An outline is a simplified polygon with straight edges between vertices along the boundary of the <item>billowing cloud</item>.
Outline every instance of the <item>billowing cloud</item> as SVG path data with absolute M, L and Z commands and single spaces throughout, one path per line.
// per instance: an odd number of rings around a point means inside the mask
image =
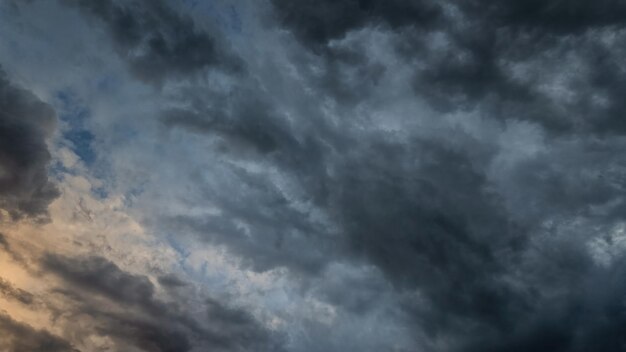
M 48 204 L 58 196 L 58 192 L 48 177 L 47 168 L 50 161 L 50 155 L 45 141 L 52 134 L 55 124 L 55 114 L 51 107 L 37 98 L 34 94 L 10 82 L 5 72 L 0 69 L 0 209 L 6 211 L 11 218 L 16 219 L 27 217 L 45 217 Z
M 158 83 L 167 78 L 197 75 L 203 70 L 214 66 L 228 72 L 237 72 L 243 69 L 237 57 L 229 53 L 218 38 L 199 29 L 189 17 L 178 13 L 162 1 L 142 1 L 122 2 L 110 0 L 95 2 L 79 0 L 63 0 L 64 3 L 78 8 L 101 22 L 109 33 L 114 45 L 121 56 L 128 61 L 131 72 L 139 78 L 147 82 Z
M 104 43 L 97 61 L 90 45 L 76 45 L 83 71 L 61 88 L 43 79 L 38 90 L 52 97 L 66 96 L 56 90 L 72 91 L 72 104 L 82 104 L 81 127 L 90 132 L 91 163 L 81 162 L 79 146 L 69 150 L 63 135 L 51 146 L 62 195 L 50 210 L 56 220 L 40 227 L 54 238 L 42 243 L 16 233 L 36 234 L 35 225 L 12 224 L 0 238 L 0 246 L 20 257 L 25 273 L 0 280 L 0 297 L 15 305 L 11 320 L 35 301 L 59 323 L 45 328 L 77 347 L 148 351 L 348 351 L 621 351 L 624 347 L 623 281 L 626 240 L 624 223 L 626 166 L 623 118 L 625 9 L 619 2 L 514 1 L 486 3 L 471 1 L 259 1 L 229 2 L 107 1 L 95 3 L 69 0 L 52 5 L 35 2 L 20 5 L 25 29 L 48 17 L 39 8 L 49 6 Z M 23 183 L 24 195 L 47 182 L 45 166 L 51 158 L 45 154 L 13 174 L 42 169 L 38 182 Z M 44 152 L 49 129 L 19 137 L 18 141 L 36 140 L 37 151 Z M 17 72 L 28 72 L 28 64 L 12 61 L 6 66 Z M 50 41 L 71 41 L 52 30 Z M 12 95 L 32 96 L 10 84 Z M 50 196 L 35 212 L 39 215 L 48 207 Z M 33 44 L 41 31 L 29 30 Z M 83 327 L 70 334 L 75 319 Z M 70 71 L 71 63 L 58 69 Z
M 208 349 L 218 351 L 273 351 L 280 350 L 279 341 L 272 338 L 271 334 L 256 322 L 253 317 L 242 311 L 225 306 L 220 302 L 209 298 L 203 306 L 184 306 L 175 302 L 163 302 L 155 297 L 155 287 L 147 277 L 131 274 L 123 271 L 113 263 L 102 257 L 71 258 L 48 254 L 42 260 L 41 265 L 45 272 L 57 275 L 70 285 L 58 291 L 82 303 L 71 308 L 71 314 L 77 316 L 86 315 L 93 319 L 93 332 L 114 339 L 118 350 L 123 350 L 126 345 L 148 351 L 190 351 L 194 349 Z M 113 305 L 100 308 L 96 303 L 98 297 L 104 298 Z M 194 318 L 193 314 L 203 311 L 207 312 L 200 319 Z
M 29 305 L 34 302 L 34 296 L 30 293 L 26 291 L 19 288 L 14 287 L 11 283 L 1 278 L 0 279 L 0 295 L 4 296 L 17 301 L 23 304 Z
M 0 349 L 13 352 L 22 351 L 30 351 L 37 352 L 41 351 L 62 352 L 72 352 L 77 350 L 73 348 L 71 344 L 66 341 L 43 330 L 37 330 L 28 325 L 20 323 L 14 320 L 9 316 L 0 313 L 0 335 L 2 338 L 0 341 Z

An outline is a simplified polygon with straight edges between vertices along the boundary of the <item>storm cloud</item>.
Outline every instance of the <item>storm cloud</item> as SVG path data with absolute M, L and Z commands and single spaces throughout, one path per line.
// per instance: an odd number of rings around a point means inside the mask
M 41 266 L 45 272 L 57 275 L 73 287 L 58 290 L 59 294 L 74 296 L 73 300 L 83 302 L 71 308 L 71 315 L 87 315 L 94 319 L 93 333 L 112 338 L 117 341 L 116 346 L 121 351 L 126 344 L 147 351 L 189 351 L 197 349 L 208 349 L 218 351 L 244 351 L 248 350 L 269 351 L 280 350 L 279 340 L 266 330 L 251 316 L 245 312 L 225 306 L 221 302 L 208 298 L 201 306 L 183 306 L 179 303 L 160 301 L 155 294 L 155 287 L 147 277 L 128 273 L 122 270 L 113 263 L 101 257 L 68 258 L 56 255 L 47 255 L 42 259 Z M 113 306 L 99 308 L 94 302 L 97 297 L 106 298 Z M 205 311 L 202 315 L 194 317 L 199 311 Z
M 55 114 L 51 107 L 37 98 L 34 94 L 10 82 L 5 72 L 0 68 L 0 208 L 6 211 L 12 219 L 18 219 L 24 217 L 45 217 L 49 203 L 58 196 L 58 192 L 53 184 L 49 179 L 47 170 L 50 156 L 45 140 L 51 136 L 55 126 Z
M 0 348 L 6 351 L 16 352 L 19 351 L 31 351 L 36 352 L 40 351 L 63 352 L 73 352 L 77 351 L 72 345 L 65 340 L 53 335 L 46 331 L 42 330 L 38 330 L 28 325 L 19 323 L 5 314 L 0 314 L 0 335 L 2 338 L 0 342 Z
M 170 2 L 166 1 L 96 2 L 66 0 L 50 6 L 98 38 L 109 38 L 91 73 L 82 73 L 69 84 L 86 112 L 82 124 L 94 135 L 96 166 L 85 165 L 60 142 L 55 151 L 66 196 L 56 212 L 76 225 L 57 225 L 69 234 L 53 247 L 30 259 L 38 274 L 55 282 L 42 298 L 0 279 L 0 296 L 27 307 L 33 299 L 48 302 L 51 312 L 83 322 L 84 329 L 67 338 L 75 346 L 98 336 L 116 350 L 165 351 L 449 351 L 622 351 L 626 343 L 620 332 L 625 322 L 624 301 L 626 174 L 624 106 L 625 76 L 626 7 L 617 1 L 335 1 Z M 5 81 L 7 106 L 28 119 L 7 120 L 7 132 L 23 150 L 5 147 L 7 175 L 15 175 L 5 192 L 22 196 L 1 204 L 16 218 L 43 214 L 55 194 L 44 169 L 50 160 L 45 141 L 51 135 L 54 112 L 28 92 Z M 26 23 L 44 17 L 34 4 L 22 5 Z M 89 219 L 80 222 L 76 203 L 84 214 L 90 206 Z M 85 58 L 93 58 L 88 45 L 79 46 Z M 19 252 L 3 235 L 2 247 Z M 13 70 L 29 70 L 13 62 Z M 22 159 L 33 160 L 17 168 Z
M 141 80 L 158 84 L 167 78 L 198 75 L 205 69 L 213 67 L 234 73 L 243 69 L 242 64 L 236 56 L 230 53 L 216 37 L 197 28 L 190 17 L 176 13 L 175 10 L 162 1 L 133 1 L 129 3 L 109 0 L 100 2 L 77 0 L 63 0 L 64 4 L 77 8 L 101 21 L 108 32 L 115 47 L 119 53 L 128 63 L 130 71 Z

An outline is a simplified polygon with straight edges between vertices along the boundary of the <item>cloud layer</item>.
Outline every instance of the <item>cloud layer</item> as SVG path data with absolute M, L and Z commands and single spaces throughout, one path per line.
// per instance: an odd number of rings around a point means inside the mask
M 16 273 L 0 280 L 0 296 L 7 302 L 0 329 L 7 336 L 34 336 L 29 341 L 47 341 L 60 350 L 108 348 L 117 351 L 485 351 L 621 351 L 626 343 L 619 330 L 626 321 L 623 306 L 625 177 L 623 104 L 626 8 L 617 1 L 355 1 L 247 1 L 241 2 L 65 1 L 6 4 L 3 15 L 15 41 L 3 40 L 0 49 L 15 46 L 25 59 L 0 58 L 7 72 L 0 82 L 1 97 L 0 144 L 0 206 L 8 213 L 0 243 Z M 41 70 L 33 64 L 40 52 L 50 53 L 50 70 Z M 41 98 L 11 82 L 16 76 L 31 84 Z M 88 134 L 82 142 L 67 137 L 79 124 Z M 39 328 L 29 314 L 44 314 L 50 323 Z M 21 339 L 14 338 L 5 349 L 20 350 Z M 53 223 L 31 223 L 49 212 Z M 67 33 L 60 22 L 80 28 Z M 43 37 L 42 28 L 57 28 Z M 68 73 L 56 81 L 56 72 Z
M 52 133 L 55 123 L 55 115 L 51 107 L 40 100 L 30 92 L 14 85 L 7 77 L 0 66 L 0 209 L 4 210 L 13 219 L 25 217 L 37 217 L 45 215 L 47 207 L 52 200 L 57 197 L 57 191 L 52 183 L 48 180 L 47 169 L 51 157 L 46 144 L 46 140 Z

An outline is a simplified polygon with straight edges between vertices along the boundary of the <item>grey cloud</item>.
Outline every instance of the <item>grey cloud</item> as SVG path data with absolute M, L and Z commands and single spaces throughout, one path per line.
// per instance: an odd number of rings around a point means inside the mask
M 6 253 L 16 262 L 26 267 L 28 267 L 22 254 L 12 249 L 11 245 L 7 239 L 6 235 L 0 232 L 0 246 L 4 251 Z
M 85 258 L 84 260 L 68 258 L 55 255 L 47 255 L 42 262 L 43 267 L 48 271 L 57 273 L 70 282 L 75 284 L 82 288 L 90 290 L 104 295 L 114 300 L 123 304 L 150 304 L 152 298 L 154 294 L 154 288 L 148 278 L 143 276 L 134 276 L 123 271 L 115 264 L 101 257 L 95 257 Z
M 34 94 L 11 83 L 5 73 L 0 68 L 0 208 L 8 212 L 13 219 L 19 219 L 24 217 L 39 218 L 45 218 L 47 214 L 47 206 L 59 195 L 58 191 L 48 177 L 47 167 L 50 160 L 50 155 L 45 141 L 51 134 L 55 126 L 55 114 L 51 107 L 37 98 Z
M 367 316 L 382 302 L 399 309 L 398 318 L 426 351 L 547 351 L 624 350 L 624 341 L 619 332 L 625 320 L 621 306 L 624 295 L 622 246 L 625 175 L 623 106 L 623 5 L 608 1 L 589 2 L 537 1 L 482 2 L 334 1 L 310 2 L 273 0 L 277 24 L 293 34 L 283 45 L 298 53 L 289 58 L 301 81 L 281 87 L 282 72 L 233 75 L 232 90 L 225 93 L 190 82 L 160 114 L 161 123 L 175 133 L 190 131 L 218 142 L 202 144 L 208 159 L 193 165 L 195 156 L 176 156 L 185 192 L 180 199 L 196 210 L 210 202 L 216 212 L 159 214 L 157 229 L 169 234 L 192 233 L 237 255 L 245 267 L 260 271 L 283 267 L 310 294 L 357 320 Z M 187 350 L 205 347 L 226 350 L 278 350 L 274 337 L 245 312 L 211 299 L 203 303 L 206 324 L 179 305 L 161 300 L 148 277 L 129 274 L 104 258 L 69 258 L 50 255 L 42 263 L 45 269 L 59 275 L 84 302 L 77 310 L 100 320 L 99 331 L 144 350 Z M 180 74 L 187 77 L 222 62 L 213 58 L 213 38 L 198 31 L 202 61 L 180 61 L 173 51 L 190 54 L 185 37 L 196 31 L 184 17 L 165 13 L 161 3 L 135 2 L 131 4 L 72 2 L 104 22 L 135 75 L 145 80 L 156 66 L 158 80 Z M 314 321 L 306 327 L 316 339 L 301 343 L 302 350 L 340 350 L 362 345 L 360 340 L 341 343 L 326 338 L 327 328 Z M 413 90 L 400 98 L 383 94 L 385 78 L 394 74 L 395 66 L 410 67 L 408 84 L 390 88 Z M 376 33 L 384 33 L 393 45 L 390 62 L 366 55 Z M 324 275 L 334 263 L 374 268 L 361 276 L 340 275 L 341 284 Z M 105 312 L 91 304 L 88 295 L 103 297 L 130 311 L 125 315 Z M 187 289 L 176 279 L 161 276 L 158 283 L 174 292 Z M 597 258 L 589 253 L 597 241 L 608 249 Z M 145 39 L 149 49 L 136 57 L 126 53 L 142 47 Z M 395 114 L 397 107 L 407 111 L 405 120 L 388 115 Z M 146 71 L 134 66 L 149 62 Z
M 2 233 L 0 233 L 0 244 L 3 248 L 5 251 L 9 251 L 10 247 L 10 246 L 7 240 L 5 235 Z
M 623 275 L 623 258 L 614 265 L 608 268 L 600 268 L 584 267 L 580 280 L 563 292 L 550 298 L 545 295 L 537 300 L 531 309 L 531 313 L 518 316 L 519 322 L 514 329 L 508 329 L 496 337 L 477 336 L 466 350 L 471 351 L 577 351 L 599 348 L 604 351 L 621 351 L 626 345 L 626 341 L 618 329 L 625 323 L 626 316 L 622 308 L 625 287 L 618 278 Z
M 26 324 L 21 323 L 14 320 L 6 314 L 0 314 L 0 349 L 9 352 L 20 352 L 25 351 L 40 352 L 77 352 L 69 342 L 44 330 L 38 330 Z
M 208 68 L 216 68 L 229 73 L 238 73 L 244 69 L 242 62 L 235 54 L 229 53 L 224 43 L 215 36 L 199 29 L 190 17 L 177 13 L 163 1 L 149 1 L 141 0 L 129 2 L 123 2 L 111 0 L 102 1 L 64 0 L 63 3 L 77 8 L 101 22 L 110 35 L 118 54 L 127 61 L 131 72 L 138 78 L 146 82 L 160 84 L 166 79 L 187 78 L 197 76 Z
M 451 2 L 437 7 L 429 21 L 395 19 L 384 6 L 351 2 L 314 5 L 274 2 L 279 22 L 316 56 L 322 57 L 322 69 L 338 80 L 325 85 L 315 75 L 307 76 L 305 61 L 302 66 L 315 98 L 334 97 L 347 116 L 353 116 L 354 100 L 367 109 L 371 77 L 357 74 L 354 82 L 341 81 L 335 73 L 372 64 L 357 44 L 344 53 L 340 41 L 347 33 L 369 27 L 381 28 L 397 41 L 396 58 L 423 63 L 423 70 L 414 70 L 413 93 L 434 108 L 413 114 L 432 114 L 433 134 L 403 130 L 410 138 L 400 139 L 380 127 L 346 123 L 327 127 L 322 115 L 297 116 L 314 127 L 304 132 L 279 115 L 256 114 L 254 125 L 243 119 L 235 123 L 256 126 L 257 133 L 274 136 L 274 149 L 260 156 L 260 163 L 298 185 L 290 194 L 281 189 L 281 182 L 262 172 L 252 173 L 221 165 L 227 176 L 210 182 L 199 177 L 195 185 L 224 212 L 213 217 L 178 216 L 168 219 L 170 228 L 195 232 L 244 256 L 256 270 L 285 266 L 302 275 L 316 276 L 333 260 L 365 261 L 378 267 L 397 293 L 417 292 L 419 299 L 398 302 L 412 316 L 415 327 L 433 341 L 448 340 L 451 350 L 585 350 L 606 330 L 606 350 L 619 351 L 623 340 L 611 331 L 623 322 L 620 312 L 607 317 L 600 307 L 611 306 L 622 292 L 610 279 L 589 283 L 596 274 L 606 278 L 620 271 L 620 260 L 603 269 L 591 260 L 587 244 L 623 221 L 624 189 L 620 112 L 621 72 L 614 64 L 624 53 L 608 44 L 595 43 L 608 28 L 615 28 L 616 43 L 622 41 L 621 18 L 608 16 L 603 4 L 574 6 L 569 14 L 519 3 L 498 5 L 481 17 L 471 7 Z M 540 151 L 515 160 L 511 155 L 508 169 L 497 163 L 508 148 L 506 133 L 520 126 L 533 126 L 538 145 L 519 145 L 517 152 L 537 147 Z M 328 301 L 356 312 L 369 309 L 358 296 L 321 290 L 316 292 Z M 221 130 L 201 121 L 211 114 L 195 113 L 181 118 L 181 125 L 203 133 Z M 564 88 L 580 99 L 566 100 L 542 85 L 549 80 L 570 79 Z M 463 127 L 496 131 L 482 139 L 467 136 Z M 616 295 L 591 298 L 586 296 L 593 285 Z M 431 35 L 440 31 L 448 42 L 436 52 Z M 456 126 L 451 113 L 467 113 L 466 125 Z M 598 92 L 604 94 L 605 106 L 584 98 Z M 342 84 L 357 89 L 353 99 L 341 95 Z M 311 215 L 318 211 L 328 216 L 329 222 L 316 222 Z M 513 71 L 530 64 L 530 73 L 521 78 Z M 584 322 L 579 307 L 595 317 Z M 554 231 L 561 232 L 556 240 L 546 240 Z M 233 136 L 222 133 L 227 142 L 237 143 Z M 382 76 L 391 68 L 382 61 Z M 554 1 L 554 8 L 567 5 Z M 571 20 L 583 13 L 582 21 Z M 391 289 L 382 283 L 380 291 Z
M 333 82 L 324 93 L 339 101 L 345 101 L 346 92 L 352 92 L 353 98 L 367 99 L 368 75 L 359 75 L 349 78 L 357 82 L 348 81 L 340 75 L 352 68 L 366 69 L 366 53 L 353 50 L 349 57 L 341 52 L 346 50 L 332 41 L 364 28 L 386 30 L 395 37 L 397 53 L 409 64 L 415 65 L 414 89 L 418 98 L 424 99 L 439 111 L 489 110 L 492 115 L 536 122 L 556 133 L 590 130 L 600 134 L 624 133 L 624 126 L 619 116 L 624 107 L 619 95 L 624 86 L 624 78 L 618 66 L 625 55 L 619 47 L 624 40 L 623 28 L 626 23 L 626 10 L 620 2 L 608 0 L 597 2 L 529 1 L 487 2 L 471 1 L 423 2 L 345 1 L 308 5 L 301 2 L 274 2 L 277 20 L 307 48 L 325 59 L 323 81 Z M 568 102 L 546 91 L 546 79 L 560 76 L 557 88 L 573 96 Z M 531 66 L 532 72 L 513 73 L 510 69 Z M 608 44 L 602 40 L 602 36 L 614 38 L 615 43 Z
M 10 299 L 17 300 L 23 304 L 30 305 L 35 301 L 34 295 L 29 292 L 13 286 L 11 283 L 0 277 L 0 295 Z
M 406 26 L 427 27 L 435 25 L 440 18 L 442 10 L 440 5 L 433 1 L 410 1 L 398 0 L 386 1 L 352 0 L 338 2 L 334 1 L 319 1 L 314 4 L 303 1 L 293 1 L 273 0 L 272 2 L 277 11 L 278 22 L 292 29 L 295 35 L 307 44 L 311 43 L 316 49 L 320 49 L 331 40 L 340 38 L 350 31 L 372 25 L 384 25 L 395 29 Z
M 175 276 L 170 274 L 171 275 L 162 275 L 158 277 L 158 281 L 160 285 L 170 288 L 182 287 L 187 286 L 187 283 L 181 280 Z
M 217 351 L 244 351 L 248 350 L 271 351 L 281 350 L 280 339 L 261 325 L 247 312 L 227 307 L 221 302 L 210 300 L 206 305 L 199 307 L 182 306 L 176 303 L 164 302 L 156 297 L 154 287 L 147 277 L 128 273 L 122 270 L 115 264 L 101 257 L 72 258 L 49 254 L 42 261 L 42 267 L 45 272 L 56 274 L 73 287 L 63 289 L 60 293 L 70 296 L 77 306 L 71 308 L 76 315 L 86 314 L 94 320 L 98 333 L 103 336 L 108 336 L 118 341 L 120 350 L 127 344 L 145 351 L 190 351 L 194 349 L 209 349 Z M 96 294 L 107 298 L 123 310 L 127 313 L 115 313 L 98 307 L 88 296 Z M 206 315 L 201 319 L 194 315 L 201 310 L 206 310 Z
M 526 1 L 515 1 L 504 2 L 493 2 L 487 3 L 476 1 L 459 2 L 461 7 L 476 15 L 482 14 L 504 26 L 515 26 L 525 30 L 540 30 L 565 35 L 593 28 L 604 27 L 623 24 L 626 17 L 626 6 L 619 1 L 611 0 L 604 0 L 591 3 L 577 0 L 565 2 L 561 1 L 540 1 L 536 0 Z

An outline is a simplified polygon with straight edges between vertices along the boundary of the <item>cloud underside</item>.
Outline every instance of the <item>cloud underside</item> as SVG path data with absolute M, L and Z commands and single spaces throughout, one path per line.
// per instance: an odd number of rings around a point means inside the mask
M 231 172 L 250 191 L 236 190 L 236 197 L 206 186 L 226 214 L 211 220 L 177 215 L 173 227 L 186 227 L 208 240 L 227 244 L 259 270 L 285 265 L 304 275 L 315 276 L 334 260 L 361 260 L 379 267 L 398 292 L 419 292 L 420 301 L 408 299 L 398 304 L 411 311 L 415 328 L 428 336 L 433 351 L 445 340 L 450 350 L 477 351 L 571 351 L 591 349 L 599 340 L 604 350 L 618 351 L 625 342 L 618 331 L 626 316 L 610 307 L 620 304 L 626 289 L 612 280 L 623 272 L 620 255 L 603 268 L 591 259 L 589 245 L 612 237 L 620 227 L 624 206 L 623 189 L 623 88 L 626 81 L 621 66 L 625 8 L 614 2 L 496 2 L 485 7 L 477 2 L 341 1 L 304 2 L 275 0 L 274 18 L 297 42 L 305 60 L 293 64 L 301 68 L 312 97 L 335 107 L 336 120 L 317 110 L 306 116 L 306 129 L 291 123 L 276 98 L 257 93 L 253 107 L 248 108 L 250 97 L 228 96 L 238 103 L 216 111 L 206 106 L 164 112 L 166 125 L 251 147 L 262 165 L 277 169 L 296 184 L 297 195 L 285 193 L 285 187 L 270 178 L 261 180 L 243 170 Z M 393 109 L 406 102 L 384 101 L 385 77 L 394 75 L 394 63 L 382 61 L 372 51 L 368 33 L 382 33 L 399 65 L 410 67 L 407 90 L 426 107 L 411 112 L 420 125 L 432 123 L 432 134 L 404 129 L 395 137 L 373 116 L 359 120 L 358 111 Z M 328 223 L 313 220 L 314 210 L 326 215 Z M 247 223 L 250 234 L 242 235 L 239 223 Z M 510 145 L 528 135 L 528 145 Z M 244 77 L 241 89 L 255 90 Z M 315 63 L 316 71 L 308 71 L 308 59 Z M 483 129 L 482 139 L 473 131 Z
M 0 66 L 0 209 L 6 211 L 11 218 L 16 219 L 27 217 L 45 218 L 48 206 L 58 195 L 58 191 L 48 178 L 47 169 L 50 159 L 50 155 L 46 143 L 46 139 L 52 133 L 55 123 L 55 117 L 53 109 L 48 105 L 41 101 L 29 91 L 19 87 L 11 83 Z
M 157 297 L 157 287 L 145 276 L 124 271 L 108 259 L 98 256 L 78 256 L 70 257 L 45 252 L 42 257 L 30 257 L 28 266 L 22 265 L 38 272 L 51 282 L 45 291 L 31 293 L 0 277 L 0 297 L 16 305 L 36 312 L 49 314 L 54 317 L 52 327 L 63 327 L 66 336 L 56 335 L 44 329 L 38 329 L 15 320 L 5 313 L 0 314 L 0 348 L 4 351 L 76 351 L 87 342 L 100 339 L 107 342 L 99 348 L 117 351 L 147 351 L 180 352 L 196 350 L 229 351 L 282 351 L 281 338 L 263 326 L 250 314 L 244 310 L 207 296 L 195 297 L 191 292 L 171 290 L 172 285 L 161 285 L 166 292 Z M 14 249 L 7 245 L 2 253 L 11 254 Z
M 277 53 L 261 59 L 241 48 L 229 48 L 227 34 L 200 29 L 193 20 L 161 1 L 61 1 L 106 33 L 113 52 L 122 60 L 129 75 L 153 88 L 161 98 L 154 122 L 171 135 L 182 136 L 186 147 L 198 143 L 199 155 L 162 156 L 161 164 L 180 171 L 179 184 L 149 186 L 168 187 L 190 211 L 144 214 L 156 231 L 222 246 L 238 259 L 242 268 L 262 272 L 285 267 L 291 278 L 339 312 L 363 318 L 384 303 L 395 307 L 393 317 L 413 336 L 412 347 L 427 351 L 621 351 L 626 344 L 621 330 L 626 322 L 623 244 L 626 128 L 624 117 L 626 6 L 617 1 L 377 1 L 373 0 L 315 1 L 276 0 L 250 6 L 264 16 L 262 31 L 275 40 L 250 45 L 277 45 Z M 289 349 L 283 340 L 244 310 L 209 297 L 198 308 L 158 297 L 156 284 L 169 292 L 187 291 L 187 283 L 175 276 L 150 277 L 126 272 L 110 260 L 96 255 L 76 257 L 47 253 L 36 264 L 41 272 L 64 283 L 54 294 L 72 301 L 67 314 L 86 317 L 95 333 L 111 337 L 120 351 L 128 346 L 147 351 L 190 351 L 194 350 L 255 351 Z M 48 179 L 46 168 L 50 158 L 46 143 L 55 126 L 51 108 L 0 75 L 0 207 L 16 218 L 42 215 L 58 193 Z M 0 315 L 0 331 L 7 331 L 8 350 L 39 349 L 45 343 L 60 351 L 74 348 L 62 339 Z M 355 285 L 339 281 L 315 287 L 340 262 L 382 274 L 382 285 L 371 276 Z M 0 279 L 0 295 L 26 306 L 40 299 Z M 193 211 L 207 203 L 220 211 L 199 215 Z M 282 71 L 265 62 L 272 60 L 289 65 Z M 328 344 L 339 350 L 352 345 L 345 341 Z M 99 297 L 111 306 L 100 308 Z
M 2 338 L 0 342 L 0 348 L 5 351 L 30 351 L 37 352 L 41 351 L 60 352 L 66 352 L 77 351 L 72 348 L 70 343 L 63 339 L 53 335 L 43 330 L 37 330 L 28 325 L 20 323 L 14 320 L 9 316 L 4 314 L 0 314 L 0 335 Z
M 184 302 L 164 302 L 155 297 L 155 287 L 147 277 L 128 273 L 122 270 L 113 263 L 102 257 L 84 257 L 72 258 L 49 254 L 42 258 L 41 265 L 46 272 L 59 276 L 68 284 L 59 291 L 61 294 L 78 295 L 71 298 L 78 303 L 70 314 L 78 316 L 86 313 L 94 322 L 93 328 L 97 334 L 115 339 L 118 350 L 123 350 L 125 345 L 148 351 L 190 351 L 192 347 L 218 351 L 245 351 L 249 350 L 268 351 L 281 350 L 278 341 L 271 340 L 269 331 L 265 329 L 250 315 L 244 311 L 229 307 L 222 303 L 208 297 L 197 306 L 190 306 Z M 113 307 L 99 308 L 94 298 L 102 297 L 114 303 Z M 192 316 L 200 312 L 199 316 Z

